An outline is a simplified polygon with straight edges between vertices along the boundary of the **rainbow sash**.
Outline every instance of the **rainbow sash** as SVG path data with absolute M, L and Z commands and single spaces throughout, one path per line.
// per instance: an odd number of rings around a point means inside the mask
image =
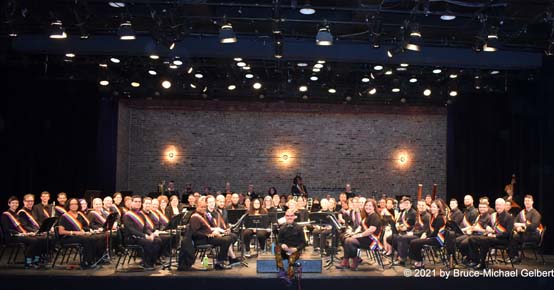
M 445 240 L 446 222 L 446 220 L 445 220 L 443 226 L 438 230 L 436 238 L 437 238 L 437 240 L 441 246 L 444 246 Z M 434 229 L 432 225 L 434 220 L 435 220 L 435 217 L 432 217 L 431 221 L 429 226 L 432 233 L 434 230 Z M 442 218 L 445 219 L 444 217 Z
M 463 228 L 467 227 L 471 225 L 467 219 L 466 215 L 464 215 L 463 218 L 462 223 L 461 223 Z
M 145 223 L 147 227 L 148 228 L 153 231 L 154 231 L 155 227 L 155 226 L 152 220 L 149 216 L 149 215 L 143 212 L 143 216 L 145 217 L 145 222 L 147 223 Z
M 58 214 L 59 215 L 61 216 L 62 215 L 68 212 L 67 211 L 64 207 L 58 205 L 54 207 L 56 208 L 55 209 Z
M 493 224 L 493 228 L 495 229 L 496 234 L 501 234 L 506 232 L 507 231 L 505 227 L 504 227 L 498 222 L 497 218 L 497 214 L 496 212 L 491 215 L 491 223 Z
M 10 221 L 17 231 L 21 233 L 27 233 L 27 232 L 21 224 L 18 219 L 18 218 L 8 211 L 5 211 L 3 214 L 7 216 Z
M 418 213 L 417 216 L 417 222 L 421 228 L 425 228 L 423 227 L 425 226 L 420 213 Z
M 373 234 L 368 237 L 372 240 L 371 241 L 370 246 L 369 246 L 371 250 L 379 250 L 383 249 L 383 246 L 378 237 Z
M 159 210 L 156 211 L 156 212 L 159 218 L 160 223 L 164 226 L 165 226 L 169 223 L 169 219 Z
M 91 211 L 91 212 L 95 219 L 99 221 L 102 225 L 103 224 L 106 222 L 106 219 L 99 213 L 95 211 Z
M 79 211 L 78 214 L 78 215 L 82 217 L 85 222 L 86 222 L 87 226 L 90 226 L 90 221 L 86 216 L 85 214 Z
M 538 228 L 537 226 L 537 232 L 542 235 L 543 230 L 544 232 L 544 226 L 542 224 L 539 224 Z
M 25 210 L 23 209 L 22 209 L 17 213 L 20 214 L 21 212 L 25 213 L 26 216 L 28 220 L 32 223 L 34 227 L 39 228 L 40 226 L 39 224 L 34 217 Z
M 141 228 L 143 228 L 145 225 L 145 223 L 142 217 L 138 214 L 132 211 L 127 211 L 126 214 L 128 216 Z
M 61 217 L 63 217 L 67 220 L 73 225 L 74 229 L 79 231 L 83 231 L 83 227 L 82 223 L 77 219 L 79 218 L 75 218 L 68 213 L 66 213 Z
M 46 210 L 44 206 L 42 206 L 42 210 L 45 216 L 48 218 L 50 217 L 50 213 Z
M 484 230 L 483 228 L 479 222 L 481 215 L 479 214 L 475 221 L 473 226 L 478 229 L 483 230 Z M 473 233 L 476 233 L 474 234 L 480 235 L 484 233 L 482 232 L 478 231 Z
M 526 223 L 527 223 L 526 215 L 525 210 L 524 208 L 523 211 L 522 209 L 519 215 L 519 222 Z

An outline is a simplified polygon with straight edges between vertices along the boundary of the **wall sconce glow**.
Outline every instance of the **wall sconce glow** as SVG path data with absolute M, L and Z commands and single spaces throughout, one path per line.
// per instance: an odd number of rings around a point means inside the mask
M 174 146 L 168 146 L 165 150 L 164 155 L 163 153 L 164 159 L 168 162 L 173 163 L 177 162 L 178 153 L 176 147 Z
M 405 151 L 401 151 L 397 153 L 396 160 L 397 166 L 401 168 L 408 168 L 411 162 L 411 157 L 409 153 Z
M 281 157 L 282 160 L 286 162 L 289 158 L 290 157 L 286 154 L 283 154 Z
M 275 148 L 272 154 L 273 158 L 272 159 L 272 163 L 279 168 L 283 169 L 288 168 L 294 164 L 295 163 L 295 157 L 296 155 L 294 150 L 287 146 L 282 146 L 284 147 Z

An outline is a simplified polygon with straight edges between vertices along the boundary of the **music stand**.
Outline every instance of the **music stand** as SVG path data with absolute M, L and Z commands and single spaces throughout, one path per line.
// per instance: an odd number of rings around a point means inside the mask
M 54 225 L 58 222 L 58 217 L 50 217 L 43 220 L 43 221 L 37 233 L 37 234 L 46 233 L 46 253 L 45 262 L 48 262 L 50 259 L 49 243 L 50 237 L 50 231 Z
M 99 263 L 104 262 L 108 262 L 108 264 L 111 260 L 110 253 L 111 246 L 110 245 L 111 239 L 112 229 L 118 217 L 118 214 L 114 212 L 115 213 L 111 213 L 107 216 L 106 221 L 102 227 L 104 230 L 106 238 L 106 248 L 103 255 L 92 265 L 92 267 L 96 267 Z
M 162 266 L 163 270 L 167 269 L 171 270 L 172 264 L 173 249 L 172 248 L 173 232 L 175 229 L 175 232 L 183 219 L 189 212 L 185 212 L 187 213 L 181 213 L 172 217 L 165 229 L 169 231 L 169 246 L 170 252 L 169 259 L 168 263 Z M 188 216 L 190 221 L 190 216 L 192 213 Z
M 228 210 L 228 221 L 230 224 L 234 224 L 245 214 L 247 210 L 245 209 L 237 209 L 233 210 Z
M 247 215 L 244 221 L 245 228 L 258 230 L 267 230 L 270 226 L 270 220 L 268 214 L 263 214 L 259 215 Z M 259 244 L 257 241 L 256 246 L 256 255 L 260 254 L 259 253 Z
M 455 232 L 456 234 L 460 235 L 464 235 L 463 231 L 461 229 L 458 224 L 451 220 L 452 221 L 447 221 L 447 226 Z

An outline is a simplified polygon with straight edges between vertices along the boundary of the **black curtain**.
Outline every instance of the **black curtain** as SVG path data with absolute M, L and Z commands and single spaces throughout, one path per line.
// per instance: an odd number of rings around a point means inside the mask
M 554 116 L 552 112 L 554 91 L 554 76 L 552 61 L 545 59 L 545 65 L 541 71 L 526 80 L 506 82 L 507 94 L 493 94 L 485 92 L 463 96 L 448 108 L 448 170 L 447 175 L 449 196 L 461 200 L 465 194 L 472 194 L 475 198 L 487 195 L 493 203 L 495 198 L 504 196 L 504 186 L 510 183 L 512 173 L 516 175 L 515 189 L 517 202 L 523 206 L 523 195 L 528 194 L 534 195 L 535 207 L 542 213 L 544 226 L 554 225 L 552 215 L 548 212 L 553 201 L 554 185 Z M 546 234 L 545 246 L 552 252 L 552 235 Z

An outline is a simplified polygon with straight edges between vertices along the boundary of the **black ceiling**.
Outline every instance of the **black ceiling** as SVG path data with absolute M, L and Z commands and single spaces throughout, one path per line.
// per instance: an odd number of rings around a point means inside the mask
M 52 1 L 13 1 L 3 1 L 1 35 L 3 40 L 2 63 L 7 66 L 25 66 L 41 77 L 59 79 L 109 80 L 109 85 L 100 87 L 104 91 L 126 97 L 149 98 L 181 98 L 316 102 L 389 103 L 402 101 L 411 104 L 443 105 L 455 99 L 449 92 L 456 90 L 460 96 L 482 92 L 506 92 L 512 80 L 535 78 L 545 51 L 552 40 L 552 1 L 525 0 L 509 1 L 448 0 L 388 1 L 364 0 L 260 1 L 246 0 L 239 1 L 165 0 L 121 1 L 125 7 L 115 8 L 106 1 L 90 0 Z M 421 52 L 403 52 L 388 59 L 386 51 L 397 47 L 406 36 L 408 26 L 418 23 L 424 44 Z M 491 29 L 497 29 L 501 45 L 498 52 L 474 52 L 476 41 Z M 218 31 L 224 22 L 231 23 L 239 41 L 234 44 L 219 44 Z M 315 34 L 324 24 L 328 26 L 334 37 L 334 45 L 329 47 L 315 46 Z M 137 40 L 123 41 L 117 37 L 118 27 L 123 20 L 130 20 L 137 35 Z M 50 40 L 47 34 L 53 20 L 61 20 L 69 37 L 63 40 Z M 275 29 L 282 31 L 283 59 L 274 59 L 276 38 Z M 309 3 L 317 13 L 303 16 L 298 10 Z M 250 70 L 237 66 L 236 57 L 242 58 Z M 171 89 L 164 89 L 159 85 L 166 79 L 172 82 Z M 312 70 L 319 61 L 325 61 L 319 73 Z M 169 65 L 177 58 L 184 63 L 172 69 Z M 443 15 L 457 16 L 453 21 L 440 20 Z M 433 91 L 429 97 L 421 94 L 427 87 Z M 116 65 L 108 60 L 115 56 L 122 61 Z M 139 88 L 130 87 L 132 80 L 141 83 Z M 251 88 L 256 81 L 263 87 L 258 90 Z M 174 50 L 167 49 L 171 41 L 177 43 Z M 155 61 L 148 57 L 154 53 L 161 56 Z M 307 85 L 307 92 L 298 90 L 302 85 Z M 156 76 L 149 75 L 147 70 L 156 70 Z M 84 33 L 90 36 L 85 40 L 79 39 Z M 376 70 L 374 65 L 383 65 L 383 70 Z M 74 53 L 76 57 L 66 57 L 65 53 Z M 228 85 L 236 85 L 236 90 L 229 90 Z M 7 37 L 13 31 L 18 37 Z M 441 68 L 441 73 L 432 73 L 437 68 Z M 249 72 L 254 76 L 250 79 L 245 77 Z M 400 92 L 392 92 L 392 88 L 399 88 Z M 375 87 L 376 94 L 368 94 Z M 105 63 L 107 68 L 98 66 Z

